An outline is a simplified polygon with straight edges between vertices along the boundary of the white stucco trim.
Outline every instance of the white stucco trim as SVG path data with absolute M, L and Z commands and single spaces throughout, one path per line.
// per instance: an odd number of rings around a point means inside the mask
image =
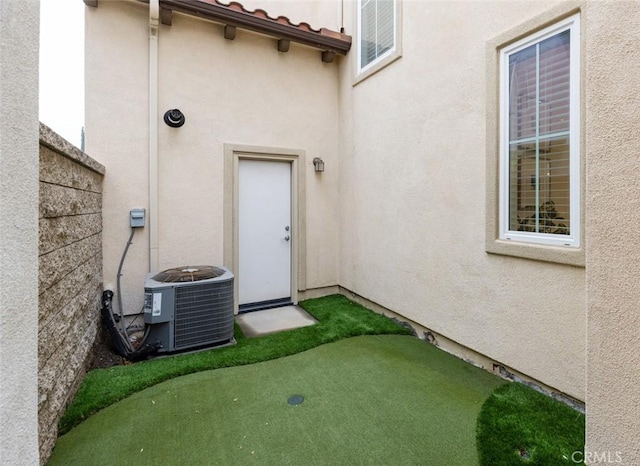
M 306 158 L 303 150 L 234 144 L 224 144 L 224 215 L 223 260 L 224 266 L 230 269 L 233 273 L 237 273 L 237 265 L 239 260 L 238 237 L 238 170 L 240 159 L 287 162 L 292 164 L 291 176 L 292 190 L 291 202 L 292 218 L 292 226 L 297 234 L 292 235 L 291 268 L 291 298 L 294 303 L 298 303 L 298 291 L 306 290 L 306 223 L 305 178 Z M 236 279 L 234 294 L 238 297 L 238 283 Z M 238 299 L 234 304 L 234 313 L 238 313 Z
M 567 1 L 490 40 L 487 44 L 486 52 L 487 74 L 487 114 L 486 177 L 487 181 L 486 200 L 485 251 L 489 253 L 585 267 L 584 227 L 579 230 L 579 247 L 571 247 L 513 241 L 501 238 L 499 216 L 500 218 L 500 126 L 499 122 L 500 108 L 500 51 L 525 38 L 561 22 L 574 15 L 581 13 L 583 1 Z M 580 51 L 580 107 L 578 111 L 583 117 L 578 122 L 580 137 L 580 167 L 574 167 L 580 171 L 579 189 L 580 205 L 579 221 L 582 226 L 585 220 L 584 209 L 584 178 L 585 174 L 584 139 L 585 132 L 584 83 L 585 54 L 584 34 L 580 34 L 580 43 L 575 45 Z

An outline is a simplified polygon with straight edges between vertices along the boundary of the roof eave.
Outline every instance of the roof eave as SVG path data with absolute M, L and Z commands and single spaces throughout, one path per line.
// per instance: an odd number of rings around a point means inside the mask
M 225 4 L 217 0 L 160 0 L 161 20 L 163 24 L 171 25 L 171 18 L 174 11 L 230 26 L 225 31 L 225 38 L 232 39 L 236 36 L 232 29 L 238 27 L 273 37 L 281 41 L 278 48 L 287 41 L 298 43 L 321 50 L 323 61 L 332 61 L 335 54 L 346 55 L 351 48 L 352 38 L 346 34 L 324 28 L 316 30 L 305 23 L 293 24 L 285 17 L 271 18 L 262 10 L 248 11 L 240 3 L 232 2 Z M 98 0 L 84 0 L 85 4 L 92 7 L 98 7 Z M 150 0 L 137 0 L 146 3 Z
M 344 55 L 351 49 L 351 37 L 345 34 L 329 30 L 324 28 L 318 31 L 302 29 L 302 25 L 293 25 L 285 18 L 273 19 L 265 15 L 265 17 L 257 16 L 255 12 L 248 12 L 240 4 L 233 2 L 228 5 L 224 5 L 214 1 L 198 0 L 160 0 L 160 7 L 167 10 L 171 10 L 228 25 L 250 30 L 280 39 L 288 40 L 325 51 L 332 51 Z

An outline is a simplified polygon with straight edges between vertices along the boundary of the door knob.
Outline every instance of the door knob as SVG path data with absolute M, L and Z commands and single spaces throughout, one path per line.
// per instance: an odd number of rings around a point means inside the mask
M 289 241 L 290 240 L 290 236 L 288 235 L 284 237 L 285 241 Z

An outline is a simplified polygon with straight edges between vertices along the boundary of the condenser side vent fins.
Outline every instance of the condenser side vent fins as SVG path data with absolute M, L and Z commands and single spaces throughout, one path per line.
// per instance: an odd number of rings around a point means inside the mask
M 168 353 L 226 344 L 235 342 L 233 337 L 234 325 L 234 275 L 227 269 L 222 267 L 204 266 L 187 266 L 167 270 L 158 274 L 148 276 L 145 283 L 145 306 L 144 311 L 145 323 L 152 326 L 149 341 L 159 341 L 162 346 L 160 353 Z

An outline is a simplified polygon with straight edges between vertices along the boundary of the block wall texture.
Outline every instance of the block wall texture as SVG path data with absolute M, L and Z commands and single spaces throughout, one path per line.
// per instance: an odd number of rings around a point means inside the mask
M 38 403 L 40 458 L 41 463 L 46 462 L 55 444 L 57 436 L 57 423 L 77 389 L 90 363 L 91 350 L 99 329 L 102 286 L 102 182 L 105 168 L 45 126 L 40 124 L 39 171 L 39 276 Z

